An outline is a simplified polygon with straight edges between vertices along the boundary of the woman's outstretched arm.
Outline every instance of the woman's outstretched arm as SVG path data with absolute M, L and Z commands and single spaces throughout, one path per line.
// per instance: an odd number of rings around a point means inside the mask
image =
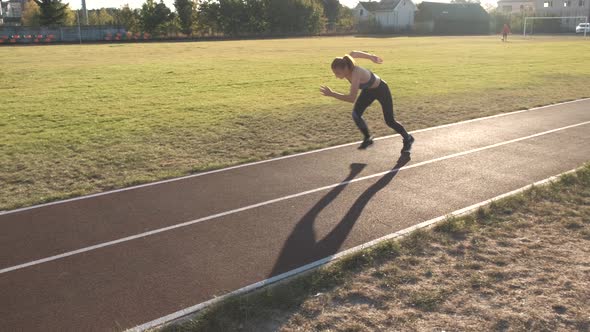
M 350 56 L 356 59 L 367 59 L 379 64 L 380 64 L 384 61 L 381 58 L 376 55 L 361 51 L 353 51 L 349 53 Z

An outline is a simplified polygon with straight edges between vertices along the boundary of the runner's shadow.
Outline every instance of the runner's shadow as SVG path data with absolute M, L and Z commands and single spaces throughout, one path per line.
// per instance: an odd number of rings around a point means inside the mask
M 387 185 L 397 174 L 400 168 L 410 161 L 410 154 L 402 154 L 391 171 L 386 174 L 362 193 L 355 201 L 341 221 L 322 239 L 316 242 L 313 226 L 318 216 L 348 185 L 364 168 L 366 164 L 351 164 L 350 172 L 340 185 L 332 189 L 317 202 L 299 221 L 287 240 L 269 276 L 272 277 L 312 262 L 337 253 L 343 243 L 346 239 L 365 207 L 373 196 Z

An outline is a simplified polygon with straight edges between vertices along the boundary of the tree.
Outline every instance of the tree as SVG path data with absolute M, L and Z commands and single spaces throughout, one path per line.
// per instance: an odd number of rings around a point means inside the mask
M 340 15 L 340 12 L 342 7 L 339 1 L 340 0 L 323 0 L 323 12 L 325 17 L 327 18 L 330 30 L 331 29 L 333 29 Z
M 127 31 L 136 32 L 140 32 L 140 23 L 139 25 L 140 17 L 138 10 L 130 10 L 129 5 L 125 5 L 119 10 L 114 14 L 114 18 L 115 24 L 121 25 L 125 27 Z
M 63 23 L 64 25 L 69 26 L 77 25 L 78 23 L 77 16 L 75 11 L 68 8 L 66 10 L 66 17 Z
M 99 11 L 98 18 L 99 16 L 99 21 L 104 25 L 109 25 L 113 24 L 114 20 L 113 16 L 105 9 L 103 8 Z
M 269 26 L 268 9 L 265 1 L 257 0 L 244 0 L 244 12 L 248 20 L 245 23 L 244 30 L 251 33 L 265 33 L 269 31 Z
M 209 32 L 210 30 L 217 31 L 219 30 L 219 26 L 218 22 L 219 18 L 219 3 L 208 0 L 205 0 L 199 4 L 197 14 L 197 25 L 199 30 Z
M 91 25 L 101 25 L 97 22 L 99 21 L 97 13 L 94 11 L 89 11 L 88 16 L 88 24 Z
M 151 33 L 162 33 L 165 28 L 166 23 L 167 23 L 173 18 L 172 13 L 168 7 L 164 4 L 162 0 L 158 4 L 153 0 L 147 0 L 142 6 L 140 13 L 140 19 L 141 25 L 144 31 Z
M 40 26 L 40 7 L 32 0 L 28 0 L 26 4 L 21 18 L 21 22 L 23 26 L 38 27 Z
M 174 4 L 178 17 L 181 29 L 183 33 L 187 35 L 191 35 L 193 30 L 194 18 L 194 12 L 196 8 L 196 3 L 191 0 L 175 0 Z
M 177 14 L 173 12 L 172 12 L 167 22 L 166 22 L 162 25 L 160 30 L 162 34 L 164 34 L 168 36 L 173 36 L 177 37 L 179 33 L 181 30 L 180 21 Z
M 337 25 L 336 27 L 338 31 L 351 31 L 353 30 L 355 25 L 355 21 L 353 13 L 353 10 L 347 7 L 342 7 L 340 11 L 339 10 L 339 15 L 337 21 Z
M 244 26 L 248 19 L 245 13 L 243 4 L 241 0 L 218 0 L 220 5 L 219 10 L 218 22 L 221 28 L 225 34 L 230 35 L 238 35 L 242 31 Z
M 68 4 L 62 4 L 60 0 L 33 0 L 39 6 L 40 14 L 40 25 L 44 26 L 55 25 L 61 25 L 65 23 L 67 16 L 66 8 L 68 10 Z
M 273 32 L 290 33 L 316 33 L 321 31 L 325 23 L 325 18 L 323 15 L 323 6 L 316 0 L 267 0 L 268 15 L 270 23 L 270 27 Z
M 323 30 L 327 21 L 323 13 L 324 8 L 320 0 L 207 0 L 199 4 L 198 10 L 199 26 L 205 30 L 210 29 L 217 31 L 221 30 L 225 35 L 237 35 L 247 33 L 317 33 Z
M 114 20 L 114 19 L 105 8 L 103 8 L 98 11 L 94 10 L 89 13 L 89 15 L 88 19 L 89 25 L 97 25 L 99 26 L 104 25 L 108 25 L 113 24 Z

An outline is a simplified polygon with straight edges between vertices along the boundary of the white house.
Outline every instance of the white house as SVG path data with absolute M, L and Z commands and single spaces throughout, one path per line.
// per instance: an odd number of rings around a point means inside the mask
M 377 9 L 379 2 L 359 2 L 355 8 L 353 10 L 353 14 L 357 22 L 364 22 L 369 20 L 375 17 L 374 13 Z
M 358 23 L 359 22 L 364 22 L 374 18 L 382 28 L 392 28 L 396 30 L 411 29 L 414 24 L 414 18 L 417 7 L 411 0 L 382 0 L 379 2 L 360 2 L 354 10 L 354 15 Z

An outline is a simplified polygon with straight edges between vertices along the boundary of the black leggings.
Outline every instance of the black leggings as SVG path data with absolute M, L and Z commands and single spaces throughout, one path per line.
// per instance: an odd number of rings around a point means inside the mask
M 409 135 L 403 126 L 394 119 L 393 102 L 390 90 L 387 84 L 382 79 L 378 87 L 373 89 L 363 89 L 360 95 L 356 100 L 352 114 L 353 119 L 360 130 L 366 138 L 370 137 L 369 131 L 367 125 L 363 119 L 362 116 L 367 107 L 375 100 L 378 100 L 382 107 L 384 119 L 387 125 L 396 131 L 405 139 L 409 138 Z

